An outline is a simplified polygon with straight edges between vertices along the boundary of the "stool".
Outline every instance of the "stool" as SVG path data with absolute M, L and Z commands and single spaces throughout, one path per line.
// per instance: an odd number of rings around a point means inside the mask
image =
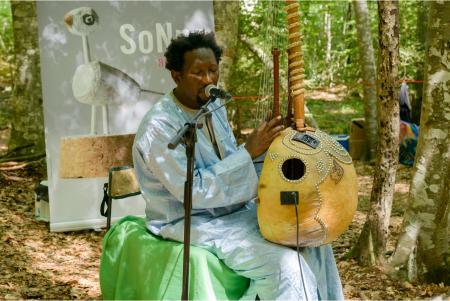
M 140 194 L 140 190 L 139 185 L 132 166 L 119 166 L 115 167 L 110 167 L 109 172 L 108 182 L 104 184 L 103 188 L 104 194 L 100 209 L 100 215 L 107 217 L 107 224 L 106 229 L 109 230 L 111 225 L 112 199 L 121 199 Z

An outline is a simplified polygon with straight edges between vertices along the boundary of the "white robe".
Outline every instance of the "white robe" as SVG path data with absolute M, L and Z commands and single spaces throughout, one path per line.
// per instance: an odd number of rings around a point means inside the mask
M 238 146 L 227 120 L 225 107 L 212 112 L 212 118 L 215 135 L 223 160 L 218 157 L 208 136 L 203 130 L 197 130 L 192 205 L 191 244 L 205 248 L 213 253 L 235 272 L 252 280 L 245 298 L 254 299 L 256 292 L 262 300 L 290 300 L 343 299 L 342 289 L 332 250 L 329 245 L 316 248 L 303 248 L 298 256 L 296 250 L 266 241 L 259 232 L 254 201 L 257 195 L 258 176 L 253 161 L 244 146 Z M 175 150 L 168 149 L 167 145 L 181 127 L 192 117 L 195 112 L 181 105 L 171 92 L 162 97 L 145 116 L 139 127 L 133 147 L 133 155 L 134 165 L 146 205 L 147 224 L 150 231 L 167 239 L 183 242 L 184 214 L 183 202 L 187 160 L 184 146 L 180 144 Z M 220 104 L 218 100 L 208 107 L 215 110 Z

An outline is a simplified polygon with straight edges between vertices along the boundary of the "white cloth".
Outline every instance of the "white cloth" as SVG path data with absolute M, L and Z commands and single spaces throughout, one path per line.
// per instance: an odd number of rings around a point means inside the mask
M 191 243 L 209 250 L 237 273 L 252 280 L 250 287 L 244 298 L 254 298 L 256 292 L 262 300 L 305 300 L 304 286 L 309 300 L 324 299 L 343 299 L 342 289 L 331 247 L 307 248 L 302 249 L 300 258 L 303 270 L 303 282 L 300 272 L 297 254 L 295 250 L 271 243 L 263 239 L 259 231 L 256 216 L 256 207 L 253 202 L 256 197 L 258 178 L 251 157 L 243 146 L 238 146 L 228 123 L 225 108 L 212 112 L 212 119 L 216 138 L 225 158 L 221 161 L 216 154 L 209 138 L 203 131 L 197 131 L 193 193 L 193 203 L 191 231 Z M 193 113 L 179 105 L 172 92 L 168 93 L 146 114 L 137 132 L 133 149 L 134 166 L 140 183 L 142 193 L 147 203 L 146 211 L 149 231 L 166 238 L 183 242 L 184 218 L 183 197 L 187 163 L 184 146 L 180 145 L 174 150 L 167 149 L 168 142 L 190 118 Z M 212 103 L 210 109 L 217 108 L 220 104 Z

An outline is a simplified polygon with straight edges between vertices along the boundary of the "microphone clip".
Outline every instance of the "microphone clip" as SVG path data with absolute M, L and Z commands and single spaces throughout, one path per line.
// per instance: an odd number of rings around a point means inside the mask
M 205 89 L 205 93 L 208 98 L 215 97 L 213 98 L 218 98 L 228 100 L 232 98 L 232 95 L 226 91 L 217 87 L 216 85 L 210 84 Z

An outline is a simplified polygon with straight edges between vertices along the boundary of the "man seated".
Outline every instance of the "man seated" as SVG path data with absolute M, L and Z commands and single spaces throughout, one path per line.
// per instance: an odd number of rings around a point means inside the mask
M 263 123 L 250 134 L 245 145 L 238 146 L 227 120 L 226 108 L 222 107 L 212 112 L 211 116 L 202 119 L 203 127 L 197 130 L 192 205 L 191 244 L 204 248 L 213 253 L 238 274 L 250 279 L 250 286 L 246 297 L 254 297 L 255 292 L 262 300 L 290 300 L 343 299 L 342 289 L 332 250 L 329 245 L 315 248 L 303 248 L 298 256 L 296 250 L 266 241 L 260 234 L 257 221 L 255 200 L 257 196 L 258 177 L 252 159 L 264 153 L 283 128 L 280 117 Z M 167 145 L 181 127 L 192 118 L 201 105 L 206 103 L 205 86 L 217 83 L 219 76 L 219 64 L 222 52 L 218 46 L 212 33 L 194 32 L 184 36 L 180 36 L 172 40 L 166 51 L 166 68 L 170 71 L 176 87 L 161 98 L 144 117 L 137 132 L 133 148 L 134 165 L 146 205 L 147 224 L 151 232 L 164 238 L 183 242 L 184 224 L 184 214 L 183 203 L 187 161 L 184 146 L 180 145 L 174 150 L 168 149 Z M 221 104 L 217 101 L 209 105 L 210 111 L 218 108 Z

